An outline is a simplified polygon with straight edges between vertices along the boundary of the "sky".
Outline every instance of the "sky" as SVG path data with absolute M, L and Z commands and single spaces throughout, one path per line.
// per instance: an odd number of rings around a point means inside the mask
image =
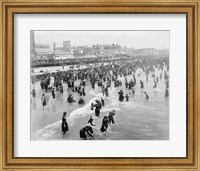
M 38 44 L 48 44 L 52 46 L 55 42 L 57 47 L 62 47 L 64 41 L 70 40 L 71 42 L 71 46 L 91 46 L 95 44 L 118 44 L 121 46 L 134 47 L 135 49 L 142 48 L 153 48 L 160 49 L 162 48 L 169 49 L 169 44 L 170 32 L 168 31 L 34 31 L 35 39 L 35 43 Z

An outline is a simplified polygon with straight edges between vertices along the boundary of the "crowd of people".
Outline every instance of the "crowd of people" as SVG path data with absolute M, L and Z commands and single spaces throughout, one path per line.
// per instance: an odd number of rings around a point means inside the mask
M 51 92 L 53 101 L 55 98 L 55 92 L 58 92 L 62 97 L 63 91 L 63 84 L 67 84 L 67 93 L 68 91 L 67 103 L 77 103 L 80 105 L 84 105 L 85 103 L 84 97 L 87 96 L 87 92 L 85 92 L 85 85 L 91 85 L 91 89 L 96 89 L 96 87 L 100 88 L 102 92 L 102 96 L 100 99 L 96 99 L 91 105 L 91 110 L 94 110 L 94 116 L 90 116 L 89 120 L 83 128 L 79 132 L 80 138 L 85 140 L 88 139 L 94 139 L 94 133 L 93 128 L 91 128 L 95 126 L 93 117 L 100 118 L 102 117 L 102 125 L 100 128 L 100 132 L 106 132 L 109 124 L 115 124 L 114 118 L 115 110 L 110 111 L 107 116 L 101 114 L 101 109 L 106 105 L 104 98 L 109 97 L 109 90 L 112 85 L 116 88 L 122 89 L 118 92 L 119 102 L 127 102 L 131 99 L 128 94 L 123 92 L 128 89 L 134 96 L 136 89 L 135 91 L 135 86 L 138 84 L 141 90 L 145 88 L 144 80 L 140 79 L 141 75 L 145 76 L 147 83 L 150 76 L 154 81 L 153 89 L 157 88 L 160 79 L 165 79 L 165 94 L 163 98 L 167 98 L 169 95 L 169 63 L 168 58 L 153 58 L 149 59 L 145 58 L 140 59 L 136 59 L 111 62 L 107 66 L 101 65 L 98 67 L 88 68 L 76 70 L 71 70 L 53 73 L 49 73 L 41 75 L 35 76 L 32 81 L 33 87 L 32 92 L 32 98 L 35 99 L 36 97 L 36 91 L 34 87 L 35 82 L 40 81 L 40 86 L 43 91 L 42 100 L 43 110 L 47 104 L 47 100 L 45 94 Z M 66 112 L 64 112 L 62 118 L 62 131 L 64 135 L 69 129 L 66 116 Z M 145 90 L 144 95 L 144 100 L 148 101 L 150 98 L 149 94 Z M 73 95 L 74 93 L 78 94 L 79 99 L 74 99 Z M 79 85 L 75 85 L 75 81 L 79 81 Z M 154 72 L 159 69 L 159 75 Z M 139 79 L 138 81 L 136 78 L 136 74 Z M 139 73 L 135 72 L 140 69 Z M 131 78 L 129 81 L 127 77 Z
M 96 58 L 79 58 L 80 59 L 75 58 L 61 59 L 51 59 L 41 58 L 40 60 L 36 59 L 38 60 L 32 60 L 31 65 L 33 66 L 31 67 L 48 66 L 55 66 L 55 65 L 59 66 L 64 64 L 67 65 L 72 65 L 80 63 L 80 60 L 85 63 L 88 63 L 88 59 L 89 59 L 89 62 L 92 63 L 96 61 Z
M 127 58 L 127 56 L 125 55 L 122 56 L 116 55 L 112 57 L 108 56 L 108 57 L 95 56 L 89 57 L 85 56 L 81 57 L 76 57 L 64 59 L 56 59 L 44 57 L 42 57 L 39 59 L 33 60 L 31 61 L 31 65 L 32 67 L 49 66 L 57 66 L 70 65 L 74 65 L 82 63 L 88 64 L 93 63 L 98 63 L 102 61 L 107 62 L 115 60 L 119 60 L 119 58 Z

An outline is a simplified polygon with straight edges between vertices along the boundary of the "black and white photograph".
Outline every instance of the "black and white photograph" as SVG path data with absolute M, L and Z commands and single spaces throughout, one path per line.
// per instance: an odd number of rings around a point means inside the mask
M 62 30 L 31 30 L 30 33 L 30 102 L 30 119 L 31 141 L 40 141 L 95 140 L 169 140 L 169 122 L 170 114 L 169 110 L 170 90 L 170 68 L 169 63 L 170 55 L 170 30 Z

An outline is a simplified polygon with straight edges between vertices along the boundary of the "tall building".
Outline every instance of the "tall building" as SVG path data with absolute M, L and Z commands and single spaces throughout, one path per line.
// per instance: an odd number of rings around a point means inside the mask
M 30 31 L 30 49 L 31 57 L 35 57 L 36 53 L 35 52 L 35 42 L 34 31 Z
M 63 50 L 67 52 L 71 52 L 71 41 L 63 41 Z

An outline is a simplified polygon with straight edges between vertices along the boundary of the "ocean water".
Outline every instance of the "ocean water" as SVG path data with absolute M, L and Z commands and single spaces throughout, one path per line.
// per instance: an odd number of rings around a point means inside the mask
M 92 89 L 90 83 L 88 82 L 85 89 L 86 93 L 86 97 L 84 97 L 85 103 L 83 106 L 76 103 L 69 104 L 66 101 L 68 94 L 73 94 L 74 99 L 78 100 L 80 96 L 66 89 L 68 88 L 64 84 L 64 93 L 61 98 L 58 94 L 54 103 L 51 97 L 51 93 L 48 93 L 49 99 L 47 104 L 49 109 L 42 110 L 41 99 L 42 92 L 38 83 L 35 84 L 37 95 L 37 99 L 31 103 L 31 140 L 79 140 L 79 130 L 84 127 L 91 116 L 93 116 L 95 126 L 93 127 L 94 135 L 94 140 L 169 140 L 169 98 L 165 98 L 165 79 L 159 79 L 158 85 L 156 89 L 153 88 L 153 79 L 150 74 L 148 83 L 146 80 L 145 74 L 138 68 L 136 75 L 137 82 L 134 96 L 131 91 L 132 90 L 125 89 L 124 81 L 124 77 L 119 78 L 123 83 L 123 87 L 116 88 L 112 85 L 109 89 L 109 97 L 103 97 L 101 92 L 101 87 L 96 86 L 94 90 Z M 114 115 L 115 125 L 109 125 L 107 132 L 101 133 L 100 129 L 103 117 L 113 110 L 117 111 L 115 117 Z M 91 103 L 102 97 L 105 99 L 105 107 L 102 108 L 100 118 L 95 117 L 94 112 L 90 107 Z M 65 110 L 67 113 L 67 121 L 69 126 L 69 130 L 66 134 L 62 134 L 61 127 L 61 122 L 62 114 Z M 128 94 L 130 98 L 128 102 L 120 102 L 118 99 L 118 92 L 122 89 L 124 90 L 124 94 Z M 139 80 L 144 80 L 144 89 L 140 88 Z M 146 102 L 144 94 L 145 90 L 149 96 L 149 100 Z M 156 75 L 160 75 L 160 70 L 156 69 Z M 132 79 L 132 76 L 128 76 L 128 80 Z M 139 78 L 138 73 L 142 73 Z M 78 82 L 74 83 L 78 85 Z

